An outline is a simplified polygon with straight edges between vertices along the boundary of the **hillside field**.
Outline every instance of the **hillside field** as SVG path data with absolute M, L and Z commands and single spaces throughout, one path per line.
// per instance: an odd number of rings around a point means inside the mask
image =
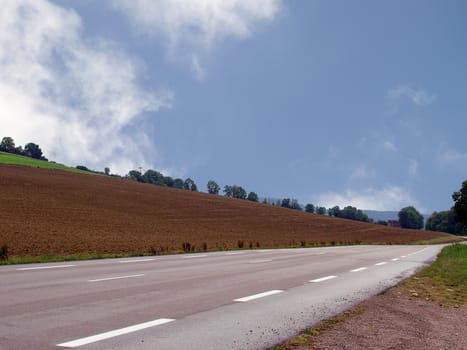
M 362 243 L 385 243 L 400 244 L 446 237 L 451 235 L 432 232 L 398 229 L 317 215 L 268 205 L 218 196 L 138 183 L 129 180 L 100 176 L 91 176 L 59 170 L 0 164 L 0 243 L 8 246 L 10 256 L 16 257 L 54 255 L 122 253 L 127 254 L 137 253 L 150 254 L 162 251 L 181 251 L 183 242 L 187 242 L 197 250 L 212 249 L 237 249 L 240 241 L 245 247 L 276 247 L 327 244 Z

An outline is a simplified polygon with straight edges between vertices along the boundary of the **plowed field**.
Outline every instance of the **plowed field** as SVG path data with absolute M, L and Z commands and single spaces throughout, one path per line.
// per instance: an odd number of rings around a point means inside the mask
M 85 253 L 149 253 L 159 249 L 181 250 L 184 241 L 199 248 L 206 246 L 209 250 L 216 247 L 237 248 L 239 241 L 243 241 L 246 249 L 250 245 L 264 247 L 300 245 L 303 240 L 306 244 L 367 242 L 404 243 L 434 238 L 443 235 L 438 233 L 390 228 L 312 214 L 251 202 L 133 182 L 129 180 L 100 176 L 82 175 L 63 171 L 10 165 L 0 165 L 0 242 L 8 245 L 10 256 L 63 255 Z

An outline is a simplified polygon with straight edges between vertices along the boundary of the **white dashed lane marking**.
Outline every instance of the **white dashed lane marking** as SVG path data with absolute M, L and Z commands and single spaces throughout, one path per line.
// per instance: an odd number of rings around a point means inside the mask
M 367 269 L 367 267 L 362 267 L 358 268 L 351 270 L 351 272 L 357 272 L 362 271 Z
M 94 282 L 107 281 L 112 280 L 125 279 L 130 278 L 141 277 L 145 275 L 143 274 L 138 274 L 136 275 L 131 275 L 123 276 L 111 277 L 98 279 L 88 280 L 88 282 Z
M 284 290 L 273 290 L 269 291 L 253 295 L 236 299 L 232 300 L 234 301 L 239 302 L 246 302 L 257 299 L 273 295 L 284 292 L 282 291 Z
M 376 263 L 375 266 L 381 266 L 387 264 L 387 262 L 378 262 L 380 263 Z
M 160 318 L 162 319 L 159 319 L 131 326 L 95 335 L 59 344 L 57 344 L 58 347 L 62 347 L 73 348 L 96 342 L 118 336 L 131 333 L 148 328 L 157 326 L 172 322 L 176 320 L 172 319 Z
M 56 266 L 43 266 L 37 267 L 19 268 L 15 269 L 19 271 L 34 270 L 47 269 L 64 268 L 73 267 L 77 265 L 58 265 Z
M 270 262 L 273 260 L 271 259 L 256 259 L 258 260 L 253 260 L 247 262 L 250 264 L 261 263 Z
M 333 279 L 338 277 L 334 275 L 329 275 L 331 276 L 322 277 L 317 279 L 311 280 L 308 282 L 317 283 L 322 282 L 328 280 Z
M 157 260 L 154 258 L 149 258 L 151 259 L 144 259 L 132 260 L 128 260 L 118 261 L 118 263 L 133 263 L 146 262 L 153 261 Z

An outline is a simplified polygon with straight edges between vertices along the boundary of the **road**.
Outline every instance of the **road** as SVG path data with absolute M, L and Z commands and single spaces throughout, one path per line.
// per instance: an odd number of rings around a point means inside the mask
M 435 258 L 442 246 L 348 246 L 304 249 L 251 250 L 132 258 L 28 265 L 0 266 L 0 349 L 54 349 L 75 348 L 84 349 L 264 349 L 292 336 L 302 329 L 323 319 L 328 318 L 389 287 Z

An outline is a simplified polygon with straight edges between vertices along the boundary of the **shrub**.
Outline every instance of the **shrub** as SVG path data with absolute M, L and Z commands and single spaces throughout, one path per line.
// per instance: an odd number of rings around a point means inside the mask
M 237 245 L 239 249 L 243 249 L 244 247 L 244 241 L 242 240 L 238 240 Z
M 0 248 L 0 261 L 7 261 L 8 259 L 8 246 L 6 244 L 2 244 L 2 246 Z

